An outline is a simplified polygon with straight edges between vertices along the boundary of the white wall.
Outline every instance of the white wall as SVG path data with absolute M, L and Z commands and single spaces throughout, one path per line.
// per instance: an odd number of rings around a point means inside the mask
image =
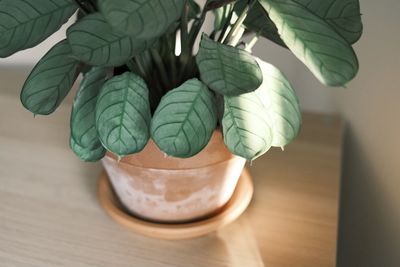
M 299 96 L 303 110 L 339 113 L 345 118 L 348 124 L 345 146 L 340 237 L 339 252 L 339 266 L 350 267 L 400 267 L 400 157 L 398 153 L 400 149 L 400 90 L 399 86 L 400 72 L 400 36 L 399 32 L 400 22 L 400 2 L 396 0 L 361 0 L 361 4 L 365 28 L 363 37 L 355 48 L 359 56 L 360 64 L 360 72 L 357 78 L 348 85 L 347 89 L 339 88 L 326 88 L 320 85 L 304 66 L 287 51 L 267 41 L 260 41 L 255 48 L 255 53 L 262 58 L 280 67 L 292 82 Z M 37 48 L 21 52 L 6 60 L 1 60 L 0 64 L 31 65 L 39 59 L 51 45 L 64 37 L 61 31 Z

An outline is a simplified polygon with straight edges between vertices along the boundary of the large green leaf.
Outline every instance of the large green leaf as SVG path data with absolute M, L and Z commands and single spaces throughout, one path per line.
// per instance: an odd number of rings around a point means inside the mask
M 213 95 L 203 83 L 196 79 L 192 79 L 187 81 L 179 87 L 168 92 L 162 99 L 152 119 L 151 128 L 152 137 L 160 149 L 167 154 L 172 156 L 184 158 L 193 156 L 202 150 L 207 144 L 216 126 L 217 121 L 216 106 Z
M 345 40 L 351 44 L 355 43 L 360 37 L 362 33 L 363 26 L 362 26 L 359 3 L 359 0 L 289 0 L 295 3 L 300 4 L 312 13 L 322 19 L 336 30 Z M 258 2 L 251 9 L 244 23 L 247 28 L 255 32 L 259 33 L 263 36 L 284 47 L 285 45 L 279 35 L 277 28 L 263 8 Z M 239 13 L 243 10 L 245 5 L 247 4 L 247 0 L 239 0 L 235 7 L 236 12 Z
M 81 60 L 91 65 L 100 66 L 119 66 L 124 64 L 130 59 L 152 46 L 153 41 L 149 41 L 139 40 L 122 33 L 114 32 L 109 24 L 108 24 L 100 13 L 95 13 L 86 16 L 68 29 L 67 34 L 70 45 L 75 56 Z
M 182 13 L 185 0 L 170 0 L 166 1 L 154 0 L 121 0 L 117 1 L 113 0 L 99 0 L 99 5 L 100 9 L 109 23 L 111 25 L 117 30 L 119 31 L 141 39 L 152 39 L 161 35 L 164 34 L 171 24 L 179 19 Z
M 255 92 L 251 92 L 237 96 L 230 97 L 225 96 L 224 100 L 225 108 L 222 123 L 225 144 L 232 153 L 250 160 L 252 160 L 264 154 L 271 147 L 273 138 L 272 133 L 272 126 L 266 115 L 267 112 L 263 104 Z
M 31 72 L 24 85 L 21 94 L 21 102 L 26 108 L 35 114 L 47 115 L 55 111 L 72 87 L 79 73 L 79 62 L 71 57 L 71 50 L 66 40 L 63 40 L 54 46 L 38 63 Z
M 291 0 L 259 0 L 261 4 L 277 27 L 280 35 L 282 39 L 290 50 L 298 57 L 323 84 L 331 86 L 343 86 L 355 76 L 358 70 L 358 62 L 355 54 L 350 44 L 333 29 L 330 25 L 301 5 L 296 3 Z
M 263 84 L 254 92 L 259 98 L 263 104 L 266 110 L 266 114 L 272 129 L 272 146 L 279 147 L 283 147 L 290 143 L 298 134 L 301 126 L 301 116 L 298 99 L 290 84 L 284 75 L 274 66 L 261 60 L 257 60 L 263 72 Z
M 106 150 L 100 143 L 96 146 L 92 147 L 83 147 L 78 144 L 71 135 L 70 140 L 70 146 L 73 151 L 77 157 L 78 156 L 81 160 L 88 162 L 95 162 L 101 159 L 105 156 L 106 152 Z
M 197 64 L 199 68 L 201 79 L 211 89 L 221 94 L 230 96 L 237 95 L 253 91 L 259 87 L 262 82 L 262 73 L 254 57 L 249 53 L 241 49 L 219 43 L 212 40 L 204 34 L 201 41 L 199 52 L 196 58 Z
M 307 8 L 311 12 L 321 18 L 329 24 L 347 41 L 352 44 L 359 40 L 362 33 L 363 27 L 361 20 L 359 0 L 291 0 Z
M 101 67 L 94 67 L 86 73 L 85 73 L 73 103 L 70 125 L 72 137 L 78 145 L 84 148 L 100 147 L 101 143 L 99 139 L 96 127 L 96 120 L 95 115 L 97 98 L 101 89 L 107 78 L 109 73 L 108 69 Z
M 54 0 L 50 1 L 46 0 L 0 0 L 0 57 L 7 57 L 18 51 L 36 46 L 61 27 L 76 10 L 77 7 L 73 0 Z
M 149 102 L 149 91 L 143 79 L 129 71 L 121 75 L 116 76 L 106 82 L 97 99 L 96 112 L 96 125 L 100 139 L 104 147 L 108 150 L 119 156 L 124 156 L 141 151 L 147 143 L 149 136 L 149 127 L 151 118 Z

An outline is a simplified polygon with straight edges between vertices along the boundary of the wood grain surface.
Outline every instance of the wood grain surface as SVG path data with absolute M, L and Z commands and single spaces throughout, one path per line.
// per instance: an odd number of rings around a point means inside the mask
M 144 266 L 154 267 L 177 266 L 250 267 L 255 266 L 278 267 L 335 267 L 336 257 L 342 135 L 342 124 L 339 118 L 315 114 L 305 113 L 301 136 L 283 152 L 276 148 L 249 166 L 255 182 L 255 195 L 250 207 L 238 221 L 213 234 L 197 239 L 182 241 L 162 241 L 137 235 L 117 224 L 101 209 L 96 196 L 96 183 L 102 170 L 99 164 L 81 163 L 68 148 L 70 106 L 68 102 L 60 107 L 52 117 L 34 117 L 20 105 L 18 94 L 24 78 L 24 71 L 0 70 L 0 267 L 45 267 L 49 266 L 104 267 Z

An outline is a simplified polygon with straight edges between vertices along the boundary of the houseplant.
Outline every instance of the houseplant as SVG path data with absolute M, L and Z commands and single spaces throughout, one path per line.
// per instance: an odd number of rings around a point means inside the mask
M 362 30 L 358 0 L 208 0 L 201 6 L 193 0 L 75 0 L 1 0 L 0 5 L 0 57 L 7 57 L 18 51 L 35 46 L 44 40 L 77 12 L 77 21 L 67 30 L 67 38 L 54 46 L 37 64 L 27 79 L 21 93 L 21 101 L 26 108 L 36 115 L 49 115 L 57 109 L 81 73 L 83 77 L 72 108 L 70 146 L 77 156 L 86 161 L 96 161 L 102 159 L 116 190 L 122 201 L 132 212 L 149 219 L 164 221 L 183 221 L 198 218 L 211 213 L 224 205 L 231 195 L 246 159 L 253 160 L 265 153 L 272 147 L 284 147 L 294 139 L 299 132 L 301 120 L 297 97 L 286 78 L 276 67 L 253 56 L 250 51 L 258 39 L 264 37 L 289 50 L 306 65 L 319 81 L 328 86 L 343 86 L 355 76 L 358 70 L 358 62 L 352 46 L 360 37 Z M 190 209 L 180 218 L 175 199 L 183 200 L 208 186 L 203 179 L 213 181 L 217 190 L 228 184 L 229 189 L 223 193 L 212 192 L 203 203 L 216 199 L 215 206 L 204 209 L 192 203 L 185 208 Z M 170 194 L 172 203 L 160 203 L 166 198 L 148 201 L 148 195 L 134 203 L 126 194 L 141 192 L 160 195 Z M 185 177 L 189 168 L 194 178 L 203 180 L 194 192 L 192 185 L 183 179 L 168 186 L 161 181 L 170 181 L 171 175 Z M 213 31 L 201 32 L 205 20 L 214 16 Z M 173 205 L 168 217 L 159 216 L 159 206 Z M 153 181 L 155 169 L 161 180 Z M 217 164 L 220 174 L 212 173 Z M 198 177 L 201 168 L 205 176 Z M 200 43 L 197 52 L 196 41 L 200 39 Z M 155 213 L 142 214 L 149 210 Z M 159 157 L 164 154 L 172 157 Z

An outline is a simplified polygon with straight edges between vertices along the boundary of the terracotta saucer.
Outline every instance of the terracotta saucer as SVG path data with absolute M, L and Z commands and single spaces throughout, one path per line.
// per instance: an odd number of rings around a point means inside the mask
M 246 209 L 250 202 L 254 191 L 252 180 L 248 171 L 244 169 L 234 193 L 231 199 L 223 208 L 219 213 L 205 219 L 188 223 L 169 224 L 150 222 L 134 216 L 126 212 L 117 198 L 111 186 L 106 172 L 102 172 L 98 185 L 98 196 L 101 205 L 105 210 L 115 221 L 137 233 L 148 236 L 163 239 L 176 240 L 194 238 L 213 232 L 237 219 Z

